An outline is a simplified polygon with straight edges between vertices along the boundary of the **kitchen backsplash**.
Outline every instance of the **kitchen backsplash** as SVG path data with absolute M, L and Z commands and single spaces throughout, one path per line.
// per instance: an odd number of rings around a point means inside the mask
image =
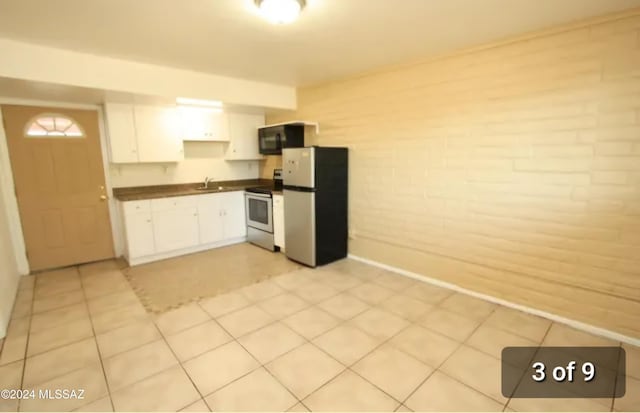
M 200 142 L 185 142 L 184 146 L 185 152 L 185 160 L 177 163 L 157 164 L 110 164 L 110 177 L 112 188 L 123 187 L 188 183 L 201 181 L 206 177 L 216 181 L 229 180 L 254 179 L 259 177 L 262 165 L 257 161 L 226 161 L 224 157 L 225 145 L 220 143 Z
M 282 168 L 282 155 L 270 155 L 265 157 L 265 160 L 260 162 L 260 173 L 259 177 L 266 179 L 273 179 L 273 170 L 276 169 Z

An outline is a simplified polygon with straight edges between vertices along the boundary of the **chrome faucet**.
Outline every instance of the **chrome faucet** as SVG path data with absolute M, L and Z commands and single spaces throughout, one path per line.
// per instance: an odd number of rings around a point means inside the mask
M 208 188 L 208 186 L 209 182 L 213 181 L 208 178 L 210 177 L 205 177 L 203 185 L 203 188 Z

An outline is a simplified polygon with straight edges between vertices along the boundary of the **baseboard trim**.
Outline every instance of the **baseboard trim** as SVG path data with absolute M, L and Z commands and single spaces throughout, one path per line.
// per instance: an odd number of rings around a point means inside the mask
M 556 322 L 567 325 L 576 329 L 617 341 L 622 342 L 636 346 L 640 346 L 640 339 L 631 337 L 609 330 L 589 324 L 530 307 L 525 306 L 465 288 L 458 285 L 430 277 L 426 275 L 416 273 L 352 254 L 348 254 L 349 258 L 377 267 L 397 273 L 410 278 L 440 287 L 445 288 L 507 307 L 544 318 Z
M 130 266 L 134 266 L 153 262 L 176 257 L 204 251 L 236 244 L 246 242 L 248 238 L 245 236 L 215 243 L 200 245 L 193 247 L 146 256 L 133 258 L 128 258 L 125 254 L 125 258 Z

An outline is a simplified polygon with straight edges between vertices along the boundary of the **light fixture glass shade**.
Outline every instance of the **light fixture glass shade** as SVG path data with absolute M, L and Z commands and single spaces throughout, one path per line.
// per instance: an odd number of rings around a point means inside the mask
M 301 11 L 305 1 L 297 0 L 256 0 L 261 13 L 266 19 L 275 24 L 284 24 L 291 23 L 297 19 Z

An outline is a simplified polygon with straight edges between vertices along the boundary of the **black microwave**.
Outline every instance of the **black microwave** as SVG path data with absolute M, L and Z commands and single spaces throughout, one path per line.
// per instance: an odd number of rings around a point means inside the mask
M 304 125 L 281 125 L 279 126 L 272 126 L 259 129 L 259 153 L 265 155 L 276 155 L 281 154 L 283 148 L 287 148 L 304 147 Z

